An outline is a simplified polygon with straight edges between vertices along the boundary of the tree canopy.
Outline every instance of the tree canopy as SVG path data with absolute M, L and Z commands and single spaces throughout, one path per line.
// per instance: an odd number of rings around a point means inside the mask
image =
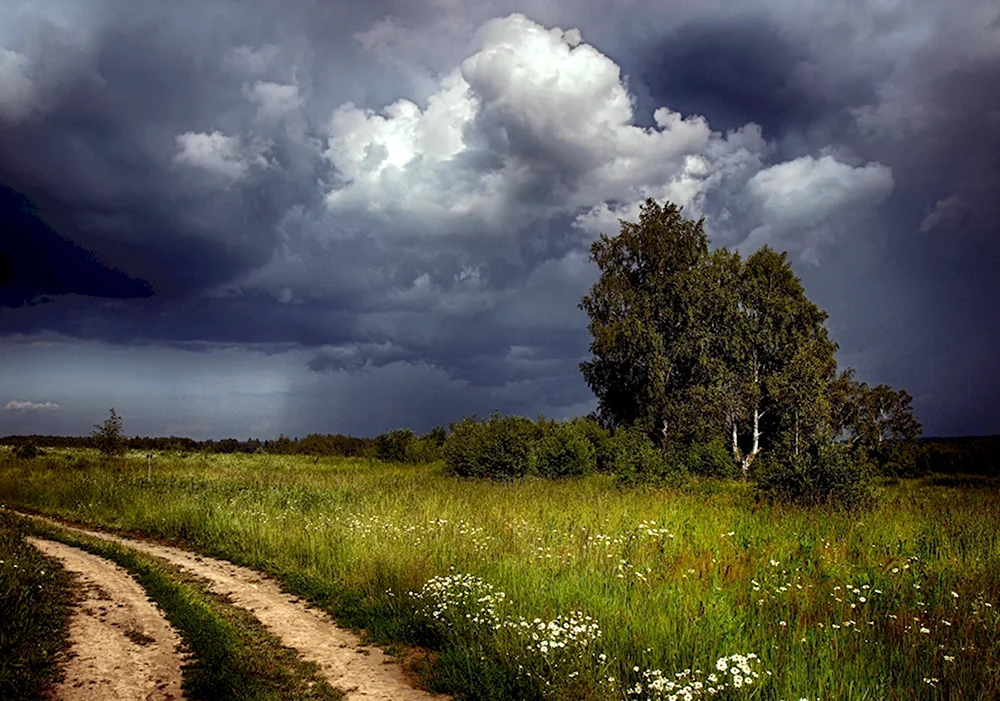
M 114 457 L 122 455 L 125 451 L 126 445 L 126 439 L 122 432 L 122 420 L 113 407 L 109 411 L 109 417 L 101 424 L 95 426 L 92 436 L 95 447 L 106 457 Z
M 670 426 L 687 391 L 695 385 L 694 343 L 690 337 L 692 322 L 689 306 L 699 263 L 709 254 L 702 220 L 695 222 L 683 219 L 680 208 L 668 203 L 664 208 L 650 200 L 642 207 L 639 223 L 622 222 L 619 236 L 601 235 L 591 248 L 591 256 L 603 273 L 579 305 L 590 315 L 591 349 L 595 359 L 581 364 L 582 375 L 598 399 L 598 418 L 608 427 L 637 425 L 652 434 L 665 420 Z
M 598 399 L 597 418 L 609 428 L 634 426 L 665 443 L 687 445 L 724 439 L 745 477 L 761 450 L 778 450 L 796 456 L 824 441 L 846 436 L 849 442 L 874 450 L 885 438 L 913 438 L 921 431 L 913 416 L 909 395 L 881 385 L 872 390 L 852 380 L 853 370 L 837 376 L 834 344 L 824 325 L 828 315 L 809 300 L 786 255 L 765 246 L 745 258 L 722 247 L 710 252 L 702 218 L 696 221 L 683 218 L 682 208 L 648 199 L 641 207 L 638 223 L 623 221 L 618 236 L 601 235 L 591 246 L 591 257 L 602 274 L 579 305 L 590 317 L 592 359 L 580 364 L 583 377 Z

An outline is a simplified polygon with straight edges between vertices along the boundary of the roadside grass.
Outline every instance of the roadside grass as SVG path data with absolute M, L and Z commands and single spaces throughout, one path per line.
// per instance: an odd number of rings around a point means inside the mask
M 114 562 L 128 571 L 162 609 L 192 655 L 182 668 L 182 689 L 190 700 L 321 701 L 336 701 L 344 696 L 320 676 L 316 664 L 299 659 L 295 651 L 282 645 L 277 637 L 268 632 L 251 613 L 229 603 L 227 598 L 211 592 L 205 583 L 164 560 L 143 554 L 117 544 L 86 536 L 45 524 L 31 521 L 23 524 L 24 530 L 38 536 L 68 544 Z
M 753 653 L 751 673 L 730 680 L 717 698 L 807 699 L 1000 699 L 1000 493 L 993 489 L 934 485 L 930 480 L 905 480 L 879 488 L 879 506 L 860 515 L 756 503 L 748 484 L 702 480 L 682 489 L 619 488 L 606 475 L 560 481 L 529 479 L 503 485 L 447 477 L 440 466 L 371 465 L 363 460 L 231 455 L 158 455 L 149 482 L 144 460 L 131 458 L 103 465 L 76 450 L 31 461 L 0 459 L 0 502 L 113 530 L 162 538 L 269 573 L 349 626 L 365 629 L 373 642 L 423 645 L 436 653 L 421 665 L 431 687 L 471 699 L 666 699 L 671 688 L 663 679 L 708 681 L 721 657 Z M 597 633 L 573 618 L 574 639 L 559 630 L 576 613 L 597 623 Z
M 26 533 L 19 518 L 0 512 L 0 699 L 15 700 L 42 699 L 58 676 L 57 654 L 67 643 L 68 625 L 73 597 L 70 575 L 54 560 L 50 560 L 24 540 Z

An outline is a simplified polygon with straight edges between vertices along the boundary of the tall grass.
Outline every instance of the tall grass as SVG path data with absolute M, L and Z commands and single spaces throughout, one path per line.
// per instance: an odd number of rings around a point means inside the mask
M 475 698 L 668 698 L 649 688 L 654 671 L 709 675 L 719 657 L 739 653 L 756 653 L 761 675 L 754 684 L 722 694 L 773 699 L 1000 698 L 1000 495 L 991 489 L 959 489 L 905 481 L 881 491 L 879 507 L 859 515 L 756 504 L 746 484 L 706 482 L 684 489 L 621 489 L 603 475 L 558 482 L 532 479 L 507 484 L 467 481 L 445 476 L 439 466 L 370 465 L 365 461 L 241 455 L 157 458 L 149 482 L 143 461 L 135 459 L 98 467 L 74 454 L 27 461 L 4 457 L 0 466 L 0 502 L 105 527 L 183 541 L 192 547 L 270 572 L 351 624 L 365 627 L 376 640 L 418 642 L 439 649 L 436 685 Z M 459 597 L 452 608 L 471 617 L 444 621 L 427 614 L 435 602 L 424 587 L 433 578 L 469 574 L 503 594 L 488 625 L 468 624 L 485 604 Z M 537 642 L 513 629 L 518 622 L 547 624 L 574 614 L 591 617 L 601 630 L 573 664 L 558 662 L 558 648 L 539 652 Z
M 26 532 L 22 522 L 0 512 L 0 700 L 42 699 L 57 675 L 56 656 L 66 644 L 72 596 L 69 574 L 54 560 L 48 558 L 24 540 Z

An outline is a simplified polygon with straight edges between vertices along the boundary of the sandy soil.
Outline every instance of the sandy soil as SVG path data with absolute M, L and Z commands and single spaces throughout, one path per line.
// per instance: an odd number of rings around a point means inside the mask
M 164 559 L 208 581 L 213 591 L 229 596 L 234 604 L 250 611 L 287 646 L 296 649 L 302 658 L 316 663 L 324 676 L 332 685 L 344 691 L 349 701 L 425 701 L 431 699 L 443 700 L 447 697 L 416 689 L 398 664 L 377 648 L 365 646 L 357 635 L 338 626 L 329 615 L 282 591 L 278 583 L 253 570 L 179 549 L 149 542 L 129 539 L 69 526 L 65 523 L 37 516 L 30 516 L 77 532 L 109 540 Z
M 182 699 L 180 638 L 153 603 L 149 601 L 143 588 L 116 564 L 78 549 L 56 542 L 34 538 L 27 539 L 45 554 L 59 560 L 66 569 L 74 574 L 81 586 L 81 599 L 70 620 L 69 635 L 71 651 L 62 667 L 65 677 L 54 690 L 56 699 L 71 701 L 92 699 L 158 701 Z

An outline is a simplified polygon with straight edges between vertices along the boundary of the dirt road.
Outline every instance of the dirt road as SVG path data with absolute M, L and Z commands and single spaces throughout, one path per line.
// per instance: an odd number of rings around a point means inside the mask
M 71 653 L 62 668 L 66 676 L 54 691 L 55 698 L 65 701 L 96 699 L 162 701 L 182 699 L 180 637 L 170 626 L 159 609 L 148 600 L 145 591 L 126 571 L 109 561 L 61 543 L 29 537 L 29 542 L 47 555 L 60 561 L 65 569 L 75 574 L 81 585 L 82 597 L 70 620 L 69 633 Z
M 336 625 L 330 616 L 283 592 L 279 584 L 255 571 L 224 561 L 202 556 L 180 549 L 69 526 L 59 521 L 27 514 L 20 514 L 84 534 L 105 539 L 166 560 L 208 581 L 215 592 L 229 596 L 234 604 L 249 610 L 285 645 L 295 649 L 303 659 L 315 662 L 330 684 L 346 692 L 348 701 L 444 701 L 447 697 L 416 689 L 397 663 L 377 648 L 364 646 L 357 635 Z

